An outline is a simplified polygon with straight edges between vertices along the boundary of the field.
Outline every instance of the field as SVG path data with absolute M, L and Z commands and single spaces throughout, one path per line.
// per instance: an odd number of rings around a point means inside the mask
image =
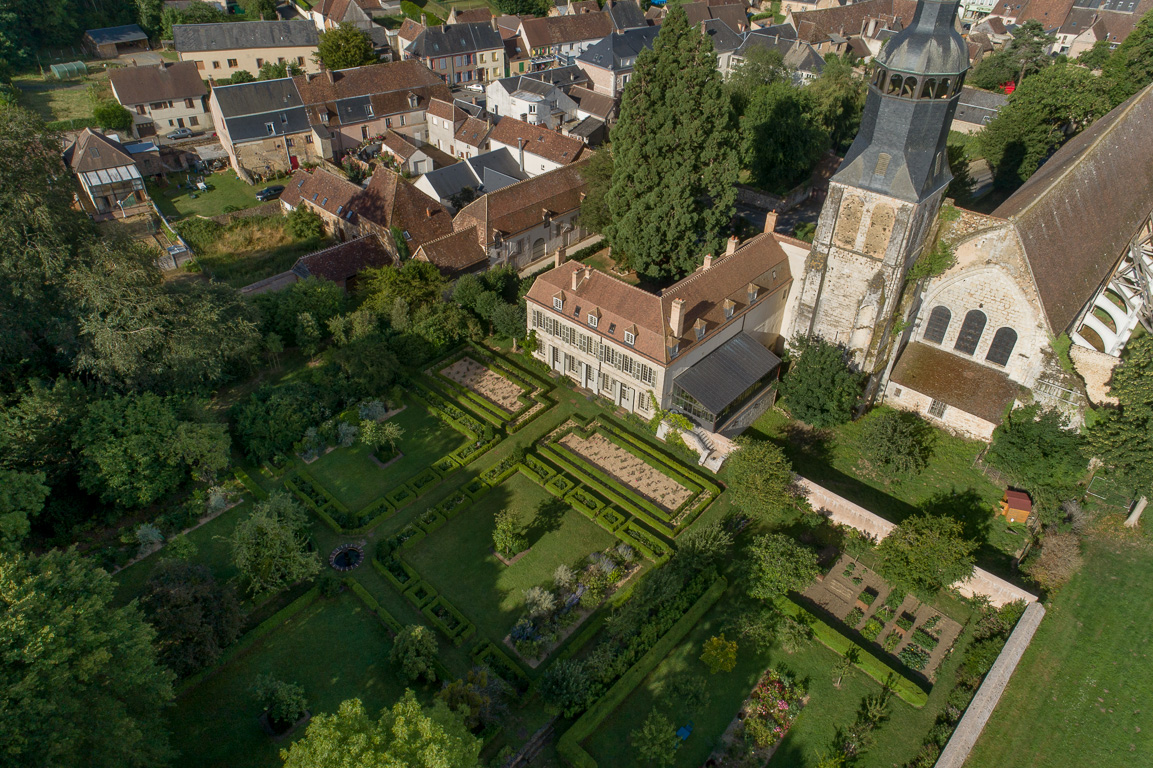
M 1119 540 L 1102 536 L 1088 542 L 1084 569 L 1052 599 L 1046 616 L 966 765 L 975 768 L 1065 768 L 1074 756 L 1078 764 L 1107 768 L 1153 764 L 1153 723 L 1150 719 L 1149 702 L 1153 686 L 1153 650 L 1150 646 L 1149 626 L 1153 623 L 1153 549 L 1147 539 Z
M 177 225 L 178 230 L 194 251 L 198 264 L 207 275 L 237 289 L 290 269 L 300 257 L 325 247 L 328 241 L 324 239 L 296 239 L 286 230 L 286 219 L 276 214 L 265 217 L 255 217 L 239 220 L 227 225 L 219 225 L 202 219 L 188 220 Z

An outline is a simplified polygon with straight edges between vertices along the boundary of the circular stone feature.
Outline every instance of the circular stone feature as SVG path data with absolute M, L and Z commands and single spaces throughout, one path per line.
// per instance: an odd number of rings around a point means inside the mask
M 351 570 L 357 567 L 363 562 L 364 556 L 362 548 L 354 544 L 347 544 L 337 547 L 330 555 L 329 562 L 331 567 L 336 570 L 342 572 Z

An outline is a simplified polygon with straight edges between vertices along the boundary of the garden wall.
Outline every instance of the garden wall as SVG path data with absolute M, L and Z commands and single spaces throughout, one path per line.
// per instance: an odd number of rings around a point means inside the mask
M 805 478 L 798 478 L 798 483 L 805 491 L 806 495 L 814 509 L 835 523 L 851 527 L 879 541 L 887 536 L 895 528 L 895 524 L 840 496 L 835 494 Z M 969 579 L 952 585 L 959 593 L 966 597 L 981 595 L 988 597 L 992 605 L 999 608 L 1011 602 L 1022 601 L 1030 604 L 1038 602 L 1036 596 L 980 568 L 975 568 L 973 574 Z
M 1026 609 L 976 694 L 933 768 L 961 768 L 994 711 L 1011 677 L 1045 614 L 1045 609 L 1039 602 L 1031 602 Z

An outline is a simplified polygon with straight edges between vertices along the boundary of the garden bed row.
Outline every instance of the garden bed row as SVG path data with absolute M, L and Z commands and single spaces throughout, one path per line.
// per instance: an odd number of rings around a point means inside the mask
M 519 367 L 514 363 L 474 343 L 439 360 L 427 368 L 425 373 L 436 388 L 459 405 L 495 427 L 504 427 L 509 434 L 517 432 L 546 410 L 556 403 L 545 394 L 555 388 L 553 383 Z M 506 411 L 479 393 L 444 376 L 441 372 L 444 368 L 468 357 L 523 390 L 523 394 L 517 397 L 519 408 L 512 412 Z

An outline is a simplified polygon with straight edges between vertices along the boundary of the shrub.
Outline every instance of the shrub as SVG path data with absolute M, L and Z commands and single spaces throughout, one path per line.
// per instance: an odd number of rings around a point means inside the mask
M 877 597 L 877 593 L 870 589 L 862 592 L 857 598 L 866 605 L 871 606 Z
M 852 371 L 846 362 L 844 349 L 818 337 L 798 337 L 789 343 L 790 370 L 781 383 L 781 390 L 793 415 L 800 420 L 819 428 L 831 427 L 848 421 L 860 396 L 864 380 L 863 375 Z
M 390 654 L 390 661 L 397 666 L 402 679 L 407 685 L 423 677 L 428 683 L 436 683 L 437 677 L 435 665 L 438 651 L 438 645 L 435 635 L 429 628 L 422 625 L 409 625 L 397 636 Z
M 875 618 L 869 618 L 860 631 L 862 636 L 871 641 L 876 639 L 883 628 L 883 624 Z
M 844 620 L 847 625 L 855 628 L 861 621 L 864 617 L 864 613 L 862 609 L 858 607 L 854 607 L 846 616 Z
M 918 671 L 923 670 L 927 665 L 929 661 L 929 652 L 917 645 L 913 644 L 909 644 L 898 654 L 898 658 L 911 669 Z
M 892 653 L 900 642 L 902 637 L 898 631 L 890 631 L 885 637 L 882 643 L 883 648 L 888 652 Z
M 888 408 L 878 408 L 862 421 L 859 444 L 864 458 L 881 473 L 897 477 L 915 475 L 925 468 L 931 455 L 936 434 L 932 427 L 916 413 Z
M 723 633 L 718 636 L 711 637 L 705 642 L 700 660 L 706 663 L 711 673 L 715 674 L 719 672 L 731 672 L 736 666 L 736 655 L 738 647 L 736 642 L 726 640 Z
M 922 629 L 919 628 L 913 631 L 912 641 L 923 648 L 930 651 L 936 648 L 939 642 L 938 639 L 930 635 Z
M 270 723 L 275 730 L 282 731 L 301 718 L 307 708 L 303 687 L 296 684 L 284 682 L 268 674 L 263 674 L 257 677 L 253 691 L 256 697 L 267 711 Z

